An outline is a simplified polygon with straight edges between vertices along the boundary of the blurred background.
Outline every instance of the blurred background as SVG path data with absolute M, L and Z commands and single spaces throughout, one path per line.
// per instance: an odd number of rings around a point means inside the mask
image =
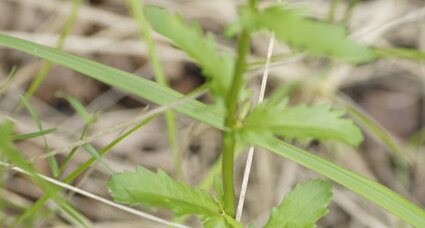
M 348 114 L 362 127 L 366 139 L 359 148 L 353 148 L 334 142 L 301 144 L 297 145 L 340 165 L 377 181 L 400 193 L 420 206 L 425 208 L 425 65 L 423 61 L 394 58 L 385 58 L 371 63 L 354 66 L 335 61 L 309 58 L 301 53 L 295 53 L 282 43 L 275 46 L 268 91 L 295 81 L 300 82 L 290 96 L 291 103 L 327 103 L 350 110 Z M 49 46 L 58 47 L 61 34 L 65 51 L 151 79 L 155 77 L 148 60 L 146 44 L 139 39 L 139 30 L 123 0 L 84 0 L 76 12 L 72 10 L 73 0 L 0 0 L 0 32 Z M 90 113 L 99 113 L 88 135 L 93 135 L 139 116 L 146 107 L 155 108 L 150 102 L 126 94 L 61 66 L 52 65 L 45 79 L 30 100 L 41 119 L 44 128 L 58 128 L 56 132 L 46 136 L 49 147 L 63 152 L 55 157 L 62 162 L 71 144 L 79 140 L 85 124 L 68 102 L 57 93 L 61 91 L 74 97 L 84 105 Z M 285 1 L 295 7 L 305 8 L 314 17 L 347 26 L 350 36 L 368 45 L 385 48 L 409 48 L 425 51 L 425 0 L 333 0 L 297 1 Z M 252 223 L 260 227 L 267 221 L 270 211 L 295 184 L 319 175 L 290 161 L 258 149 L 255 156 L 242 221 L 246 224 Z M 169 147 L 163 118 L 158 118 L 132 134 L 106 154 L 105 161 L 114 171 L 133 170 L 138 164 L 151 169 L 160 168 L 173 175 L 173 159 Z M 0 119 L 13 118 L 17 133 L 35 132 L 39 129 L 27 111 L 15 111 L 19 103 L 19 95 L 23 95 L 46 62 L 40 59 L 10 49 L 0 48 L 0 81 L 5 82 L 13 68 L 17 70 L 0 93 Z M 220 132 L 178 114 L 179 147 L 183 154 L 183 179 L 194 185 L 209 186 L 210 171 L 219 157 L 221 137 Z M 144 0 L 144 5 L 157 5 L 180 13 L 189 20 L 198 21 L 204 30 L 215 34 L 220 48 L 234 50 L 236 40 L 222 35 L 226 25 L 237 18 L 238 7 L 245 1 L 229 0 Z M 329 214 L 319 222 L 318 227 L 409 227 L 388 213 L 339 186 L 334 185 L 334 195 Z M 188 93 L 204 83 L 201 70 L 182 52 L 160 35 L 154 34 L 160 60 L 173 88 L 183 93 Z M 42 191 L 24 176 L 14 172 L 4 170 L 0 192 L 0 221 L 6 226 L 43 195 Z M 156 227 L 160 226 L 80 195 L 66 193 L 70 201 L 95 227 Z M 254 94 L 258 94 L 270 33 L 258 33 L 252 40 L 248 80 Z M 101 164 L 93 166 L 72 184 L 91 192 L 110 199 L 105 185 L 111 174 Z M 36 227 L 66 227 L 73 226 L 67 217 L 52 203 L 47 203 L 31 226 Z M 29 159 L 36 158 L 45 153 L 45 144 L 42 137 L 17 142 L 18 149 Z M 65 175 L 92 156 L 80 148 L 67 166 Z M 116 138 L 120 130 L 94 138 L 92 145 L 97 149 L 102 148 Z M 239 191 L 246 155 L 246 151 L 236 158 L 237 193 Z M 33 163 L 39 173 L 51 175 L 48 163 L 44 159 Z M 171 220 L 172 214 L 165 210 L 138 208 Z M 267 0 L 259 2 L 262 7 L 275 3 Z M 194 219 L 189 219 L 189 225 L 200 226 Z M 209 96 L 202 96 L 201 101 L 210 102 Z M 70 23 L 73 12 L 76 16 L 74 22 Z

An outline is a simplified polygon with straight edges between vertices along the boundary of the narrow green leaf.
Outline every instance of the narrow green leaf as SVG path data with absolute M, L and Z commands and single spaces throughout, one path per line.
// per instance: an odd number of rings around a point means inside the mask
M 418 207 L 401 196 L 376 182 L 368 179 L 336 165 L 326 160 L 274 138 L 266 138 L 256 137 L 252 143 L 276 153 L 329 178 L 376 204 L 407 222 L 417 227 L 425 227 L 425 214 L 424 210 Z M 177 92 L 135 75 L 104 65 L 44 46 L 9 36 L 0 33 L 0 46 L 4 46 L 22 51 L 36 56 L 41 57 L 62 65 L 122 90 L 161 105 L 168 104 L 181 98 L 183 95 Z M 194 100 L 193 101 L 184 103 L 174 109 L 178 111 L 213 127 L 223 130 L 223 114 L 211 111 L 209 112 L 198 112 L 206 109 L 206 105 L 198 101 Z
M 32 138 L 37 138 L 35 137 L 43 136 L 54 132 L 58 129 L 54 128 L 50 128 L 50 129 L 43 130 L 35 132 L 23 134 L 13 135 L 12 138 L 14 140 L 24 140 Z
M 210 33 L 205 37 L 202 32 L 200 27 L 198 24 L 190 25 L 180 16 L 171 14 L 165 10 L 155 7 L 144 7 L 146 17 L 154 29 L 158 32 L 171 40 L 180 48 L 184 51 L 199 64 L 202 69 L 204 74 L 208 77 L 211 91 L 215 97 L 224 99 L 230 86 L 234 65 L 234 58 L 227 52 L 221 54 L 217 49 L 213 35 Z
M 373 48 L 373 52 L 374 52 L 377 58 L 399 58 L 403 59 L 420 60 L 425 60 L 425 52 L 416 49 L 396 48 Z
M 40 131 L 43 131 L 43 129 L 41 121 L 37 113 L 26 97 L 22 96 L 21 97 L 21 101 L 30 114 L 33 120 Z M 49 157 L 48 162 L 54 177 L 60 176 L 59 175 L 59 167 L 55 158 L 53 157 Z M 46 138 L 42 135 L 46 152 L 50 149 L 49 148 Z
M 322 217 L 328 213 L 327 205 L 329 204 L 332 196 L 331 185 L 329 182 L 318 180 L 314 180 L 306 183 L 297 185 L 294 190 L 287 194 L 278 208 L 273 210 L 270 219 L 264 228 L 309 228 L 314 227 L 316 222 Z
M 102 164 L 110 173 L 111 174 L 113 173 L 112 169 L 110 167 L 104 160 L 94 147 L 90 144 L 84 144 L 83 147 L 87 152 Z
M 30 54 L 44 58 L 53 62 L 67 67 L 90 77 L 127 92 L 131 94 L 145 99 L 160 105 L 165 105 L 180 100 L 184 95 L 173 90 L 160 85 L 154 82 L 124 71 L 73 55 L 48 47 L 16 38 L 0 33 L 0 45 L 12 48 L 26 52 Z M 186 102 L 174 109 L 203 122 L 207 119 L 217 128 L 222 128 L 223 116 L 215 112 L 202 112 L 201 116 L 199 110 L 208 110 L 207 106 L 199 102 Z
M 300 140 L 308 140 L 313 138 L 323 140 L 331 139 L 338 140 L 351 145 L 358 145 L 363 139 L 361 132 L 357 126 L 349 119 L 341 118 L 345 113 L 341 110 L 330 110 L 327 105 L 323 105 L 311 106 L 301 105 L 293 107 L 288 107 L 283 103 L 276 105 L 270 105 L 267 101 L 262 105 L 258 106 L 246 119 L 243 124 L 242 132 L 250 134 L 255 133 L 254 135 L 272 133 L 289 138 L 294 138 Z
M 2 93 L 4 89 L 8 86 L 11 80 L 14 76 L 16 72 L 16 66 L 13 66 L 8 75 L 4 81 L 4 82 L 2 81 L 0 85 L 0 94 Z
M 219 216 L 219 207 L 212 197 L 207 193 L 199 189 L 193 189 L 185 183 L 175 181 L 169 177 L 166 173 L 160 170 L 156 174 L 144 168 L 139 166 L 135 173 L 129 172 L 125 172 L 113 175 L 108 184 L 109 189 L 115 201 L 122 203 L 134 205 L 135 204 L 141 204 L 149 206 L 157 206 L 171 209 L 178 215 L 193 214 L 202 215 L 210 217 L 214 217 Z
M 291 9 L 286 6 L 272 6 L 258 12 L 247 12 L 243 22 L 244 26 L 253 29 L 266 29 L 275 32 L 276 38 L 296 48 L 307 51 L 312 54 L 318 56 L 331 57 L 356 63 L 368 61 L 374 59 L 374 53 L 369 49 L 348 38 L 344 27 L 330 24 L 325 22 L 310 19 L 303 16 L 301 10 Z

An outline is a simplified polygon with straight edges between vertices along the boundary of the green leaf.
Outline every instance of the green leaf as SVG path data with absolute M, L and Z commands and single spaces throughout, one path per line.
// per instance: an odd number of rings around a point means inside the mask
M 14 135 L 12 136 L 13 140 L 24 140 L 41 136 L 43 136 L 54 132 L 58 129 L 54 128 L 50 128 L 50 129 L 43 130 L 30 133 Z
M 330 110 L 327 105 L 323 105 L 311 106 L 301 105 L 293 107 L 287 107 L 285 102 L 276 105 L 274 102 L 266 102 L 262 105 L 258 106 L 244 121 L 242 129 L 242 133 L 247 135 L 251 138 L 258 134 L 268 134 L 272 133 L 289 138 L 294 138 L 302 141 L 313 138 L 321 140 L 333 139 L 338 140 L 351 145 L 358 145 L 363 139 L 361 132 L 357 126 L 349 119 L 341 118 L 345 113 L 341 110 Z
M 38 114 L 33 107 L 26 97 L 22 96 L 20 97 L 21 101 L 30 114 L 32 118 L 39 130 L 39 131 L 43 131 L 43 129 L 41 121 Z M 59 168 L 56 159 L 53 157 L 49 157 L 48 159 L 49 165 L 53 174 L 54 177 L 58 177 L 59 175 Z M 49 147 L 46 139 L 44 135 L 42 135 L 46 152 L 49 150 Z
M 420 60 L 425 60 L 425 52 L 416 49 L 398 48 L 373 48 L 373 52 L 374 52 L 377 58 L 399 58 L 403 59 Z
M 296 48 L 307 51 L 312 54 L 317 56 L 330 57 L 356 63 L 368 61 L 374 59 L 374 53 L 369 49 L 348 38 L 344 27 L 308 18 L 303 16 L 301 10 L 291 9 L 285 6 L 272 6 L 258 12 L 246 12 L 242 22 L 244 26 L 253 30 L 266 28 L 265 29 L 275 32 L 276 38 Z
M 84 144 L 83 147 L 88 153 L 102 164 L 106 169 L 107 170 L 112 174 L 113 172 L 109 165 L 106 162 L 101 156 L 95 148 L 90 144 Z
M 30 54 L 44 58 L 53 62 L 67 67 L 95 79 L 131 94 L 145 99 L 160 105 L 166 105 L 181 99 L 184 95 L 171 89 L 162 86 L 157 83 L 127 72 L 102 64 L 45 46 L 19 39 L 0 33 L 0 45 L 12 48 L 26 52 Z M 175 110 L 192 117 L 203 122 L 207 119 L 218 128 L 223 128 L 223 116 L 215 112 L 203 112 L 199 115 L 199 110 L 203 110 L 207 108 L 205 104 L 198 102 L 186 102 L 175 108 Z
M 0 94 L 2 93 L 4 89 L 8 86 L 11 81 L 11 80 L 15 75 L 17 69 L 16 66 L 12 66 L 12 68 L 4 81 L 1 81 L 0 86 Z
M 252 143 L 280 155 L 329 178 L 381 207 L 416 227 L 425 227 L 425 211 L 407 200 L 402 196 L 394 192 L 378 183 L 334 164 L 320 157 L 286 143 L 276 138 L 264 137 L 256 137 Z M 34 43 L 23 40 L 6 35 L 0 33 L 0 45 L 22 51 L 39 57 L 44 58 L 74 70 L 134 95 L 143 98 L 160 105 L 164 105 L 174 102 L 183 97 L 183 95 L 166 87 L 132 74 L 73 55 Z M 205 109 L 206 105 L 196 100 L 193 100 L 180 105 L 174 109 L 178 111 L 213 127 L 224 130 L 223 121 L 223 113 L 209 112 L 199 112 L 200 109 Z
M 298 184 L 295 189 L 287 194 L 278 208 L 273 210 L 270 219 L 264 228 L 307 228 L 314 227 L 315 223 L 322 217 L 328 213 L 327 205 L 329 204 L 332 196 L 331 185 L 329 182 L 320 180 L 314 180 L 303 184 Z
M 213 35 L 210 33 L 205 37 L 199 25 L 197 24 L 189 25 L 181 16 L 171 14 L 165 10 L 155 7 L 145 7 L 145 15 L 152 26 L 157 32 L 173 41 L 174 43 L 198 63 L 202 69 L 204 74 L 208 79 L 211 91 L 215 97 L 224 99 L 230 86 L 235 60 L 228 52 L 220 53 L 217 49 Z
M 109 189 L 115 201 L 122 203 L 134 205 L 135 204 L 142 204 L 148 206 L 157 206 L 172 209 L 178 216 L 188 214 L 193 214 L 202 215 L 210 217 L 214 217 L 219 216 L 219 207 L 211 196 L 202 190 L 198 189 L 193 189 L 189 186 L 187 184 L 175 181 L 169 177 L 166 173 L 160 170 L 156 174 L 144 168 L 139 166 L 135 173 L 129 172 L 125 172 L 113 175 L 112 178 L 108 184 Z

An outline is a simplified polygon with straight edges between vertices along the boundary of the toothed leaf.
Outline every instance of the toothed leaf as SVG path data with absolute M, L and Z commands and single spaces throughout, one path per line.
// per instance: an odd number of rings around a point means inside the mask
M 330 202 L 332 195 L 330 182 L 319 180 L 314 180 L 306 183 L 297 185 L 294 190 L 286 194 L 282 202 L 278 208 L 273 209 L 269 220 L 265 227 L 266 228 L 309 228 L 314 227 L 316 222 L 322 217 L 328 213 L 327 206 Z
M 303 141 L 312 139 L 325 140 L 338 140 L 351 145 L 357 145 L 362 141 L 363 137 L 359 128 L 350 119 L 342 118 L 344 114 L 344 110 L 330 110 L 329 106 L 325 105 L 321 105 L 311 106 L 301 105 L 293 107 L 287 107 L 285 101 L 275 105 L 275 101 L 270 102 L 266 101 L 265 103 L 259 106 L 245 119 L 241 132 L 247 137 L 254 137 L 258 134 L 275 134 L 292 139 L 292 138 Z
M 174 211 L 178 216 L 182 215 L 193 214 L 201 215 L 211 217 L 215 217 L 219 215 L 219 207 L 212 197 L 207 193 L 199 189 L 195 189 L 184 183 L 178 182 L 169 177 L 166 173 L 160 170 L 156 174 L 144 168 L 139 166 L 135 172 L 128 172 L 128 171 L 113 175 L 108 184 L 108 188 L 116 202 L 133 205 L 138 204 L 149 206 L 156 206 L 170 209 Z
M 368 48 L 356 42 L 348 37 L 344 27 L 327 23 L 322 21 L 315 20 L 305 17 L 300 10 L 292 9 L 285 6 L 272 6 L 258 12 L 253 12 L 245 11 L 243 18 L 243 25 L 253 30 L 262 29 L 267 29 L 275 32 L 276 38 L 295 48 L 304 50 L 314 55 L 324 57 L 331 57 L 355 63 L 364 62 L 371 60 L 375 57 L 373 52 Z
M 145 14 L 152 27 L 159 33 L 174 42 L 174 44 L 180 48 L 198 63 L 202 69 L 204 74 L 208 79 L 212 94 L 217 98 L 225 99 L 225 96 L 230 86 L 232 75 L 233 73 L 234 59 L 228 52 L 220 53 L 217 49 L 213 34 L 209 33 L 205 36 L 201 30 L 199 24 L 188 24 L 181 16 L 173 14 L 157 7 L 145 7 Z

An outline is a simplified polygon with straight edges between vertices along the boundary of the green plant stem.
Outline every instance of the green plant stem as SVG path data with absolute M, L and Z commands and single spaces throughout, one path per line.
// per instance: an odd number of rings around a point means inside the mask
M 127 0 L 128 5 L 132 12 L 133 16 L 139 24 L 140 33 L 140 37 L 144 38 L 147 45 L 148 54 L 153 70 L 155 74 L 156 81 L 161 85 L 169 87 L 169 82 L 167 79 L 163 70 L 155 49 L 155 45 L 154 41 L 152 37 L 150 26 L 144 15 L 143 10 L 143 2 L 139 0 Z M 170 110 L 165 112 L 165 116 L 167 132 L 168 140 L 171 150 L 173 154 L 174 166 L 174 173 L 176 178 L 181 178 L 182 172 L 182 155 L 178 145 L 177 134 L 176 120 L 175 113 Z
M 232 84 L 227 96 L 225 124 L 226 130 L 224 135 L 222 155 L 223 155 L 222 170 L 223 176 L 224 206 L 225 212 L 229 215 L 233 217 L 235 212 L 234 181 L 233 169 L 234 163 L 234 154 L 236 142 L 233 131 L 237 126 L 237 114 L 239 93 L 243 85 L 243 75 L 246 69 L 246 58 L 249 52 L 249 47 L 250 35 L 248 31 L 243 31 L 238 44 L 238 58 L 235 67 Z

